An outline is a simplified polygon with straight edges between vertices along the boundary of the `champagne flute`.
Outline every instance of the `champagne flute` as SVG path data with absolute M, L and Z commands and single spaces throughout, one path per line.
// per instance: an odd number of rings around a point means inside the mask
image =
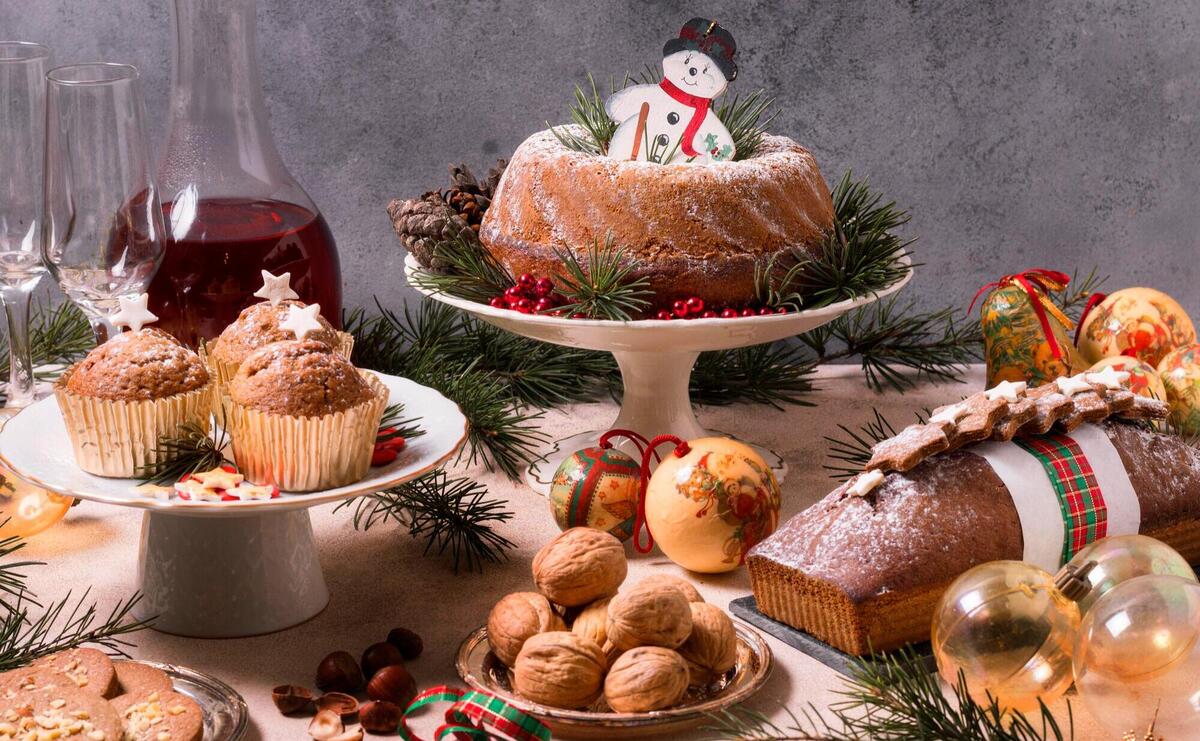
M 40 252 L 40 225 L 42 217 L 42 154 L 45 125 L 45 76 L 51 51 L 43 45 L 27 42 L 0 42 L 0 297 L 7 319 L 10 370 L 6 406 L 19 409 L 34 401 L 35 382 L 29 337 L 30 297 L 45 271 Z
M 86 64 L 58 67 L 48 72 L 45 156 L 45 220 L 43 226 L 42 252 L 45 263 L 67 296 L 81 308 L 89 319 L 99 345 L 114 333 L 108 318 L 118 307 L 120 298 L 144 292 L 163 259 L 163 218 L 147 147 L 138 73 L 135 67 L 121 64 Z

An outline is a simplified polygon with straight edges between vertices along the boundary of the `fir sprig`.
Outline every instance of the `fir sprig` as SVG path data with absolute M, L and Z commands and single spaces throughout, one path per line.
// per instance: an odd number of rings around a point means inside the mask
M 377 443 L 398 438 L 406 441 L 417 438 L 425 434 L 425 430 L 420 425 L 420 418 L 405 418 L 405 405 L 401 403 L 387 405 L 382 415 L 379 426 L 381 433 L 376 439 Z M 382 434 L 382 429 L 391 429 L 390 433 Z
M 9 561 L 8 558 L 22 549 L 26 542 L 18 536 L 8 536 L 0 540 L 0 610 L 10 613 L 16 610 L 21 602 L 39 606 L 35 598 L 27 591 L 25 569 L 32 566 L 45 565 L 41 561 Z M 0 528 L 7 524 L 8 518 L 0 522 Z
M 474 239 L 464 236 L 438 242 L 434 247 L 431 262 L 442 266 L 437 272 L 421 267 L 413 272 L 411 279 L 416 288 L 486 304 L 493 297 L 502 295 L 507 288 L 513 286 L 515 282 L 510 272 Z
M 696 404 L 725 405 L 740 402 L 768 404 L 780 410 L 785 404 L 812 406 L 804 397 L 813 390 L 812 377 L 816 370 L 816 363 L 806 357 L 794 343 L 778 342 L 728 350 L 702 353 L 693 368 L 690 383 L 690 397 Z
M 209 470 L 233 463 L 223 452 L 229 441 L 223 410 L 220 415 L 220 423 L 212 433 L 196 421 L 183 422 L 176 433 L 161 437 L 155 449 L 157 463 L 140 468 L 137 473 L 142 479 L 142 483 L 169 485 L 192 473 Z
M 412 537 L 426 540 L 425 554 L 450 552 L 456 574 L 462 568 L 472 571 L 482 571 L 485 563 L 496 563 L 507 559 L 507 551 L 514 547 L 514 543 L 494 530 L 495 526 L 509 521 L 514 516 L 502 500 L 486 498 L 489 490 L 483 485 L 467 477 L 449 477 L 444 470 L 438 469 L 412 481 L 382 492 L 355 500 L 353 521 L 356 529 L 366 530 L 378 523 L 391 520 L 407 528 Z
M 961 670 L 948 698 L 943 692 L 936 674 L 926 671 L 916 653 L 909 647 L 891 654 L 859 660 L 838 694 L 843 698 L 823 711 L 812 705 L 798 713 L 788 711 L 789 720 L 782 726 L 751 710 L 728 710 L 713 716 L 713 723 L 706 728 L 710 738 L 735 741 L 907 741 L 911 739 L 953 739 L 957 741 L 1070 741 L 1073 737 L 1073 713 L 1068 702 L 1065 728 L 1041 700 L 1036 718 L 1017 711 L 1004 711 L 994 698 L 983 704 L 973 701 Z
M 605 155 L 612 137 L 618 125 L 608 115 L 605 109 L 605 98 L 601 97 L 594 77 L 589 73 L 587 77 L 588 90 L 577 84 L 574 89 L 574 102 L 567 107 L 571 120 L 579 129 L 567 126 L 556 127 L 550 126 L 551 133 L 568 149 L 598 155 Z M 615 83 L 610 80 L 610 95 L 616 91 Z M 625 85 L 630 83 L 627 75 Z
M 30 344 L 33 367 L 70 363 L 87 353 L 95 344 L 94 335 L 86 318 L 81 311 L 68 301 L 56 306 L 37 305 L 31 309 Z M 0 365 L 6 378 L 9 367 L 8 343 L 0 343 Z M 38 377 L 44 379 L 52 377 L 56 373 L 37 373 Z M 0 393 L 0 404 L 7 399 L 6 393 Z
M 125 649 L 131 645 L 124 636 L 148 627 L 152 620 L 132 620 L 132 610 L 141 598 L 139 594 L 117 604 L 105 615 L 95 603 L 89 601 L 90 592 L 86 591 L 75 601 L 69 592 L 64 598 L 51 604 L 39 614 L 33 614 L 30 602 L 20 602 L 0 619 L 0 672 L 23 666 L 38 658 L 85 644 L 98 645 L 111 653 L 126 655 Z
M 649 299 L 653 294 L 647 278 L 636 276 L 636 264 L 625 258 L 615 246 L 611 232 L 602 244 L 596 240 L 587 250 L 586 267 L 571 249 L 556 249 L 556 254 L 563 264 L 563 272 L 558 275 L 555 283 L 557 291 L 569 302 L 557 309 L 567 314 L 579 313 L 591 318 L 619 321 L 630 321 L 651 305 Z
M 737 95 L 723 98 L 721 104 L 715 107 L 715 114 L 729 132 L 735 145 L 735 161 L 748 159 L 758 154 L 766 129 L 780 112 L 775 105 L 775 99 L 761 90 L 756 90 L 745 96 Z
M 831 477 L 838 480 L 845 480 L 863 471 L 872 456 L 872 448 L 878 443 L 895 436 L 898 432 L 888 419 L 877 409 L 872 408 L 873 418 L 867 422 L 855 428 L 839 423 L 837 426 L 846 437 L 823 437 L 828 445 L 827 457 L 835 462 L 821 466 L 830 472 Z M 917 422 L 924 421 L 919 414 Z

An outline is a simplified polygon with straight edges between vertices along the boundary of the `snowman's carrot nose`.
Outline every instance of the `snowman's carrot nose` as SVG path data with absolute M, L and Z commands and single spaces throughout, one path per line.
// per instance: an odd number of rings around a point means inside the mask
M 637 160 L 640 146 L 643 137 L 648 116 L 650 110 L 650 106 L 648 102 L 643 102 L 640 109 L 637 126 L 636 126 L 632 151 L 629 160 Z

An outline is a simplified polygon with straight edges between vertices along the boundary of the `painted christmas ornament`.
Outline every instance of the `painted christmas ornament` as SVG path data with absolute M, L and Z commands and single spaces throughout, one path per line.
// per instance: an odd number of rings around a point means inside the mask
M 1026 382 L 1031 386 L 1041 385 L 1061 376 L 1070 376 L 1085 369 L 1087 364 L 1076 350 L 1069 335 L 1074 326 L 1048 296 L 1049 292 L 1060 290 L 1069 283 L 1069 276 L 1054 271 L 1030 270 L 1023 273 L 1005 276 L 981 289 L 977 297 L 990 289 L 981 305 L 981 323 L 987 372 L 986 386 L 990 388 L 1004 381 Z
M 781 495 L 774 474 L 761 457 L 748 445 L 726 438 L 712 437 L 689 441 L 685 455 L 666 454 L 649 480 L 645 497 L 645 519 L 650 532 L 662 551 L 673 561 L 689 570 L 705 573 L 728 572 L 741 565 L 748 550 L 775 530 L 778 523 Z
M 1124 356 L 1110 356 L 1102 359 L 1094 364 L 1088 371 L 1093 372 L 1098 372 L 1110 367 L 1117 371 L 1123 371 L 1130 373 L 1129 384 L 1130 390 L 1143 396 L 1163 400 L 1167 399 L 1164 385 L 1155 368 L 1145 362 L 1132 357 Z
M 1086 615 L 1097 601 L 1116 586 L 1132 579 L 1148 575 L 1173 575 L 1193 582 L 1197 581 L 1195 573 L 1184 558 L 1176 551 L 1159 540 L 1143 535 L 1133 534 L 1106 537 L 1084 547 L 1063 568 L 1060 574 L 1073 572 L 1081 573 L 1088 590 L 1086 594 L 1075 599 L 1082 617 Z M 1095 565 L 1087 569 L 1083 568 L 1092 561 Z
M 1170 420 L 1184 436 L 1200 434 L 1200 344 L 1190 344 L 1173 350 L 1165 356 L 1159 364 L 1157 370 L 1166 390 L 1166 399 L 1171 409 Z
M 1081 702 L 1096 720 L 1118 738 L 1129 729 L 1146 729 L 1157 712 L 1155 733 L 1165 739 L 1200 739 L 1200 627 L 1200 586 L 1193 580 L 1167 575 L 1142 576 L 1117 585 L 1097 601 L 1082 621 L 1074 650 L 1074 679 Z
M 1078 339 L 1079 350 L 1088 361 L 1094 363 L 1105 357 L 1117 355 L 1128 355 L 1156 366 L 1171 349 L 1196 342 L 1196 333 L 1193 323 L 1179 303 L 1165 293 L 1151 288 L 1135 287 L 1119 290 L 1109 295 L 1084 317 Z
M 1038 567 L 1019 561 L 997 561 L 980 565 L 960 575 L 945 592 L 933 616 L 931 642 L 940 675 L 952 684 L 957 683 L 959 671 L 963 671 L 972 699 L 986 705 L 988 692 L 1006 709 L 1023 711 L 1036 710 L 1039 698 L 1049 704 L 1064 694 L 1072 683 L 1072 647 L 1079 624 L 1079 608 L 1055 588 L 1054 577 Z
M 632 457 L 615 448 L 605 448 L 596 446 L 577 451 L 563 461 L 556 471 L 552 481 L 549 498 L 551 511 L 560 529 L 585 526 L 608 532 L 623 541 L 631 537 L 637 511 L 640 466 Z

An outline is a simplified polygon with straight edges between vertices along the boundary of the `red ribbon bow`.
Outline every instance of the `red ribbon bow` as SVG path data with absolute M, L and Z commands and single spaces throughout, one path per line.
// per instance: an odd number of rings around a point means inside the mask
M 1047 314 L 1047 308 L 1070 330 L 1072 323 L 1044 294 L 1053 291 L 1060 291 L 1069 284 L 1070 276 L 1062 272 L 1040 268 L 1036 268 L 1004 276 L 997 281 L 986 284 L 979 289 L 973 298 L 967 313 L 970 313 L 979 297 L 990 289 L 1004 287 L 1015 284 L 1020 286 L 1027 294 L 1055 359 L 1062 359 L 1063 352 L 1051 328 Z

